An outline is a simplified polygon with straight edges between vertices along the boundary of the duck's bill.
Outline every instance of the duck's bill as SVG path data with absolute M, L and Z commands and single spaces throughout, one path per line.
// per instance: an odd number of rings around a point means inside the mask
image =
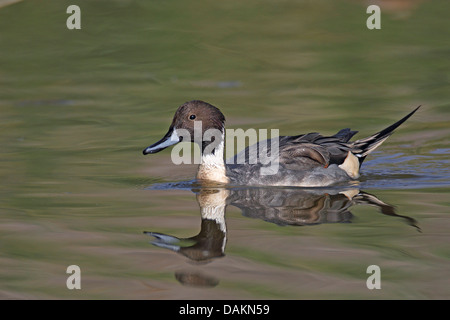
M 144 155 L 157 153 L 158 152 L 164 149 L 181 141 L 181 138 L 177 135 L 176 130 L 175 130 L 171 127 L 167 133 L 162 139 L 155 143 L 144 149 L 143 152 Z

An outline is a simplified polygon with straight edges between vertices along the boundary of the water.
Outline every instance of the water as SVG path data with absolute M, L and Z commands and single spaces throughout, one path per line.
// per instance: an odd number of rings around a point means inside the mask
M 0 170 L 1 298 L 82 299 L 442 299 L 450 298 L 449 201 L 450 180 L 449 159 L 449 85 L 448 1 L 382 2 L 382 30 L 369 31 L 365 26 L 366 7 L 357 1 L 284 2 L 230 1 L 221 4 L 211 1 L 186 2 L 78 1 L 82 14 L 82 29 L 69 31 L 66 27 L 68 1 L 22 2 L 0 7 L 0 83 L 1 163 Z M 280 134 L 290 135 L 316 131 L 330 135 L 347 126 L 360 131 L 357 137 L 368 136 L 401 118 L 419 104 L 423 107 L 364 162 L 360 184 L 349 188 L 310 189 L 290 188 L 201 188 L 193 182 L 196 165 L 176 166 L 170 162 L 170 150 L 144 157 L 140 151 L 164 135 L 177 106 L 190 99 L 203 99 L 221 108 L 227 118 L 227 128 L 280 129 Z M 81 270 L 81 290 L 67 290 L 67 266 L 78 265 Z M 370 264 L 381 268 L 381 290 L 368 290 L 366 283 Z

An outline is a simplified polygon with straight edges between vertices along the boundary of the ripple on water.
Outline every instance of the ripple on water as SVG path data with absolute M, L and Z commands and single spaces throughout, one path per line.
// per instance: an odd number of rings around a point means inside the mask
M 450 186 L 450 179 L 449 160 L 440 160 L 425 156 L 402 156 L 399 154 L 378 158 L 364 163 L 359 187 L 363 189 L 413 189 Z M 195 180 L 184 181 L 157 183 L 148 186 L 144 189 L 153 190 L 189 190 L 199 186 Z
M 450 179 L 449 160 L 445 159 L 440 159 L 434 156 L 422 155 L 406 155 L 399 153 L 393 155 L 378 157 L 376 159 L 367 161 L 363 166 L 361 181 L 362 183 L 361 188 L 374 188 L 378 189 L 383 188 L 422 188 L 450 186 Z M 450 149 L 437 149 L 429 153 L 438 154 L 442 154 Z

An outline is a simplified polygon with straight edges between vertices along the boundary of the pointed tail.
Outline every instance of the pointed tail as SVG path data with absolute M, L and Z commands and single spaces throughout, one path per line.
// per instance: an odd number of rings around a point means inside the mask
M 419 106 L 403 118 L 390 126 L 379 132 L 369 137 L 363 139 L 357 140 L 353 142 L 352 153 L 359 158 L 360 167 L 364 160 L 367 155 L 373 151 L 385 141 L 394 131 L 398 127 L 414 114 L 420 107 Z

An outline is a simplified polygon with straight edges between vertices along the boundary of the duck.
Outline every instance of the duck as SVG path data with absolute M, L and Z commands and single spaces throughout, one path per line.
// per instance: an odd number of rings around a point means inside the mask
M 360 176 L 360 168 L 366 157 L 383 143 L 396 129 L 413 115 L 421 107 L 419 106 L 398 121 L 384 129 L 368 137 L 351 141 L 352 137 L 359 132 L 346 127 L 330 137 L 314 132 L 292 136 L 277 136 L 259 141 L 245 148 L 234 156 L 224 159 L 225 141 L 225 117 L 220 109 L 207 102 L 200 100 L 193 100 L 184 103 L 178 107 L 167 132 L 160 140 L 143 149 L 143 155 L 155 154 L 182 141 L 197 143 L 200 148 L 200 159 L 195 182 L 202 184 L 215 184 L 237 186 L 281 186 L 304 187 L 324 187 L 342 184 L 357 183 Z M 272 161 L 267 161 L 268 156 Z

